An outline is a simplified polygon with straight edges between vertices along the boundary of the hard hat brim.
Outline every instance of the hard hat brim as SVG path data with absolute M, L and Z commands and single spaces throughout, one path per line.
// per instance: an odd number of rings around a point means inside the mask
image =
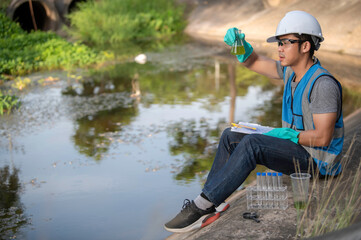
M 267 43 L 278 42 L 277 36 L 273 36 L 271 37 L 270 37 L 265 41 L 269 42 Z

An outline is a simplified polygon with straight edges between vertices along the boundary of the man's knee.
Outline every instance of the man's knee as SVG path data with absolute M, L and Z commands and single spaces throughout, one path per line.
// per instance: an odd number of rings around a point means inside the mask
M 241 133 L 232 131 L 231 128 L 226 128 L 223 132 L 221 136 L 222 141 L 223 140 L 226 140 L 231 143 L 234 142 L 240 142 L 241 140 L 246 134 Z
M 231 128 L 226 128 L 223 132 L 221 136 L 221 142 L 226 143 L 226 142 L 230 142 L 231 136 L 233 132 L 232 133 Z
M 224 136 L 228 136 L 231 132 L 231 128 L 227 128 L 223 130 L 221 137 L 222 139 Z
M 244 136 L 242 141 L 244 144 L 248 144 L 252 146 L 258 145 L 261 141 L 262 142 L 263 135 L 261 134 L 247 134 L 249 135 Z

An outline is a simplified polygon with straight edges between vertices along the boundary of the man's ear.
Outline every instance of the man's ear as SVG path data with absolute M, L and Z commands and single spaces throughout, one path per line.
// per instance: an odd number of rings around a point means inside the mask
M 303 42 L 301 47 L 302 53 L 305 53 L 310 51 L 311 47 L 311 43 L 308 41 L 304 41 L 306 42 Z

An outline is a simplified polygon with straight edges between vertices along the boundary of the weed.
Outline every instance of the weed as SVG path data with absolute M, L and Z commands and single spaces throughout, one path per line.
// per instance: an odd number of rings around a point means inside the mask
M 338 177 L 328 176 L 324 180 L 320 180 L 317 171 L 314 175 L 312 186 L 310 192 L 308 201 L 304 210 L 298 210 L 297 225 L 297 231 L 296 236 L 300 238 L 304 238 L 322 235 L 326 233 L 338 230 L 346 227 L 352 224 L 360 210 L 361 202 L 361 161 L 358 168 L 348 174 L 342 172 Z M 350 161 L 352 155 L 351 151 L 354 140 L 341 162 L 343 166 L 343 169 L 346 169 Z
M 20 106 L 20 102 L 18 97 L 11 95 L 3 95 L 1 91 L 0 92 L 0 113 L 1 117 L 6 111 L 9 114 L 15 107 L 19 107 Z
M 31 82 L 30 78 L 25 78 L 17 77 L 12 84 L 12 87 L 19 90 L 22 90 L 30 84 Z

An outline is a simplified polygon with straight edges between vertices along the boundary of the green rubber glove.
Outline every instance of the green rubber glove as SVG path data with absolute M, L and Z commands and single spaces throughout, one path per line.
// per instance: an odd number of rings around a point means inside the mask
M 279 138 L 286 139 L 287 139 L 297 144 L 298 144 L 299 139 L 298 137 L 300 133 L 290 128 L 276 128 L 266 133 L 263 134 L 265 135 Z
M 242 63 L 247 60 L 247 59 L 251 54 L 253 52 L 253 48 L 245 39 L 245 34 L 243 33 L 239 34 L 237 28 L 231 28 L 229 29 L 228 29 L 226 34 L 224 38 L 224 41 L 227 45 L 232 46 L 236 38 L 236 33 L 237 31 L 238 38 L 242 40 L 243 42 L 245 50 L 245 54 L 243 55 L 236 55 L 237 59 Z

